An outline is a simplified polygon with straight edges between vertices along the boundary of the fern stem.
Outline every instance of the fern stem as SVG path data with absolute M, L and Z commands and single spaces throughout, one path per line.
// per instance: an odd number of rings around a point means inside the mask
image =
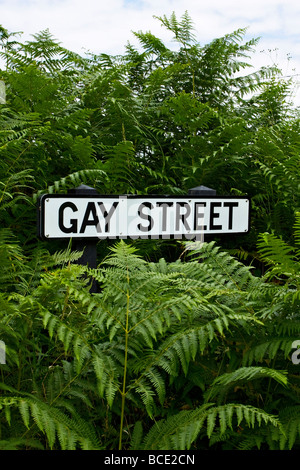
M 128 329 L 129 325 L 129 303 L 130 295 L 128 291 L 127 292 L 127 296 L 126 317 L 125 338 L 125 347 L 124 364 L 123 385 L 121 395 L 122 396 L 121 409 L 120 431 L 119 438 L 119 450 L 122 450 L 122 440 L 123 429 L 124 417 L 125 409 L 126 387 L 126 380 L 127 370 L 128 348 L 128 341 L 129 333 Z
M 123 121 L 122 124 L 122 138 L 125 143 L 127 139 L 126 138 L 125 127 Z

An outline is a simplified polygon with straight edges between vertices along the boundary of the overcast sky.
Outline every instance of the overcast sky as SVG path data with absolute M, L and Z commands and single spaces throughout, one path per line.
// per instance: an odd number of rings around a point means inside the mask
M 240 28 L 248 27 L 247 38 L 262 37 L 251 62 L 255 68 L 275 63 L 281 67 L 285 76 L 295 76 L 296 105 L 300 104 L 299 88 L 300 74 L 300 0 L 186 0 L 182 1 L 176 0 L 0 0 L 0 24 L 10 31 L 23 31 L 22 40 L 30 39 L 31 35 L 47 28 L 52 34 L 65 47 L 84 55 L 86 50 L 96 53 L 123 54 L 126 43 L 138 44 L 131 31 L 150 31 L 168 43 L 171 37 L 153 16 L 171 15 L 174 10 L 178 19 L 187 10 L 194 23 L 197 40 L 203 45 L 216 38 Z

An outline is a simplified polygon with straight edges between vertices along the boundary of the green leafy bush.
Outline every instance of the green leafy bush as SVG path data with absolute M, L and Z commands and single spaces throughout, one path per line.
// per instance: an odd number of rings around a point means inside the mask
M 4 28 L 0 27 L 1 57 L 5 65 L 0 75 L 6 86 L 6 103 L 0 103 L 0 340 L 5 343 L 6 363 L 0 365 L 0 449 L 171 449 L 299 449 L 299 367 L 291 359 L 294 341 L 300 340 L 299 307 L 299 115 L 285 103 L 290 87 L 273 67 L 247 74 L 249 57 L 258 40 L 244 42 L 245 30 L 240 29 L 201 47 L 196 39 L 191 20 L 186 12 L 179 21 L 174 14 L 157 18 L 174 37 L 178 50 L 172 50 L 151 33 L 135 32 L 143 50 L 139 51 L 128 43 L 124 56 L 88 55 L 84 58 L 61 47 L 46 30 L 24 44 Z M 245 237 L 208 241 L 194 249 L 175 241 L 98 242 L 98 268 L 93 270 L 76 263 L 81 254 L 60 242 L 45 244 L 36 235 L 36 200 L 41 193 L 63 193 L 83 183 L 89 184 L 103 194 L 186 194 L 189 188 L 202 184 L 213 187 L 221 195 L 249 195 L 252 201 L 251 232 Z M 101 289 L 97 294 L 90 294 L 90 285 L 95 280 Z

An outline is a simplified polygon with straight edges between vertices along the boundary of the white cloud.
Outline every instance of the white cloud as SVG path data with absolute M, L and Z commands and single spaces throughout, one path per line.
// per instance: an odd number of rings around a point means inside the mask
M 298 0 L 252 0 L 248 3 L 241 0 L 211 0 L 207 1 L 193 0 L 123 0 L 0 0 L 0 20 L 2 25 L 10 31 L 24 31 L 23 40 L 30 39 L 30 35 L 48 28 L 53 35 L 65 47 L 83 54 L 85 50 L 98 53 L 122 54 L 127 41 L 137 45 L 137 41 L 131 31 L 149 31 L 166 41 L 170 41 L 171 35 L 161 27 L 160 22 L 154 19 L 153 15 L 170 15 L 174 10 L 178 18 L 187 10 L 195 25 L 197 38 L 202 45 L 216 38 L 240 28 L 248 27 L 247 38 L 262 36 L 258 49 L 265 50 L 278 48 L 277 56 L 283 69 L 292 65 L 297 69 L 293 73 L 300 73 L 299 30 L 300 5 Z M 257 52 L 254 57 L 256 66 L 271 64 L 274 59 L 274 54 L 269 57 L 267 53 L 261 55 Z M 293 60 L 287 63 L 287 54 L 291 54 Z

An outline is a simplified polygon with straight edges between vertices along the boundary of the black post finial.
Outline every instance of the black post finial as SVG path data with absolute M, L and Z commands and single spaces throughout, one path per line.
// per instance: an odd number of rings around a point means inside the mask
M 202 185 L 189 189 L 188 193 L 189 195 L 202 196 L 215 196 L 216 194 L 216 190 L 213 189 Z

